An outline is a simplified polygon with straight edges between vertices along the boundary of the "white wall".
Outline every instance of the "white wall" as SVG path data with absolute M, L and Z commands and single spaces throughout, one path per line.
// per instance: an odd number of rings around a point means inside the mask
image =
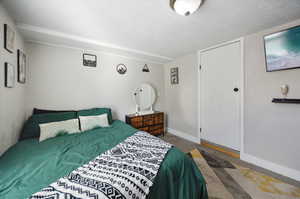
M 263 36 L 275 32 L 300 24 L 300 19 L 293 22 L 254 34 L 246 36 L 244 42 L 245 54 L 245 102 L 244 109 L 245 113 L 244 153 L 241 157 L 245 160 L 295 179 L 300 180 L 300 160 L 297 156 L 300 150 L 299 139 L 300 141 L 300 105 L 296 104 L 277 104 L 271 103 L 272 98 L 277 97 L 281 97 L 280 88 L 281 84 L 288 84 L 290 88 L 289 98 L 300 98 L 300 69 L 274 72 L 266 72 L 263 42 Z M 190 138 L 190 135 L 197 136 L 197 97 L 198 93 L 197 78 L 197 58 L 196 53 L 178 59 L 165 65 L 165 80 L 166 110 L 168 113 L 168 127 L 180 136 Z M 169 67 L 179 67 L 179 85 L 170 85 Z
M 193 141 L 199 142 L 198 136 L 199 130 L 197 125 L 198 119 L 197 97 L 198 93 L 197 79 L 198 71 L 198 60 L 197 55 L 198 54 L 195 53 L 179 58 L 170 63 L 164 65 L 165 71 L 165 87 L 166 105 L 166 109 L 168 116 L 167 124 L 170 132 L 180 135 L 183 135 L 183 137 L 190 140 L 194 139 Z M 179 68 L 179 84 L 175 85 L 171 85 L 170 80 L 170 68 L 177 67 Z
M 0 4 L 0 67 L 0 155 L 7 149 L 17 141 L 18 137 L 24 121 L 25 117 L 24 105 L 25 93 L 24 85 L 17 83 L 17 49 L 21 49 L 25 52 L 23 41 L 20 35 L 16 30 L 13 20 L 10 18 L 2 4 Z M 3 39 L 4 37 L 4 24 L 6 23 L 16 31 L 16 36 L 15 49 L 14 53 L 9 53 L 4 47 Z M 4 81 L 5 76 L 4 71 L 4 62 L 8 62 L 14 65 L 15 75 L 15 88 L 6 88 L 4 85 Z
M 300 138 L 300 104 L 277 104 L 271 103 L 272 98 L 277 97 L 281 97 L 280 88 L 281 84 L 288 84 L 290 88 L 289 98 L 300 98 L 300 69 L 274 72 L 266 72 L 265 63 L 263 41 L 263 36 L 296 25 L 300 25 L 300 20 L 251 35 L 245 37 L 245 125 L 245 153 L 277 164 L 282 166 L 300 171 L 300 161 L 299 156 L 300 146 L 299 142 Z
M 79 49 L 71 48 L 60 46 L 55 46 L 33 43 L 26 43 L 30 66 L 28 74 L 26 108 L 27 116 L 31 114 L 34 107 L 48 109 L 78 109 L 96 107 L 111 107 L 113 111 L 113 117 L 119 119 L 124 120 L 126 114 L 135 112 L 135 105 L 132 94 L 137 86 L 144 82 L 151 83 L 157 91 L 158 99 L 154 109 L 163 111 L 164 99 L 163 65 L 147 63 L 150 69 L 150 73 L 141 72 L 145 62 L 113 55 L 105 54 L 97 52 L 90 52 L 96 54 L 98 59 L 98 66 L 95 68 L 82 66 L 82 57 L 83 51 Z M 125 75 L 118 74 L 116 70 L 116 66 L 121 63 L 125 64 L 128 70 Z

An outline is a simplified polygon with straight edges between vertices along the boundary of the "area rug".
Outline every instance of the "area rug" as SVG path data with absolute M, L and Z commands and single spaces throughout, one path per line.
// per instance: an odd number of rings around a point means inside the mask
M 243 167 L 218 157 L 213 154 L 201 150 L 195 149 L 188 153 L 193 159 L 202 173 L 206 181 L 208 191 L 209 199 L 300 199 L 300 188 L 283 182 L 274 178 L 253 170 L 249 168 Z

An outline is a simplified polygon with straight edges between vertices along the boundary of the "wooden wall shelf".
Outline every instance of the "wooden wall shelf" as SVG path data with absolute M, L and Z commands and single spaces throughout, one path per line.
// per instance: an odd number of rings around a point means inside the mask
M 273 98 L 272 102 L 275 103 L 280 103 L 295 104 L 300 104 L 300 99 L 293 99 L 279 98 Z

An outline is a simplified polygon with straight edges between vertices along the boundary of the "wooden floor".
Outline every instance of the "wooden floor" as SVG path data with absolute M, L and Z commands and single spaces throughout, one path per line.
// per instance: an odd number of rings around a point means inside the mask
M 275 173 L 271 171 L 265 169 L 246 162 L 236 158 L 234 158 L 218 151 L 200 145 L 178 137 L 169 133 L 166 133 L 165 136 L 161 136 L 162 139 L 172 144 L 178 148 L 182 151 L 186 153 L 196 148 L 200 149 L 218 156 L 226 160 L 231 161 L 240 165 L 243 166 L 250 168 L 259 172 L 265 173 L 267 175 L 271 176 L 280 180 L 287 183 L 300 187 L 300 182 L 294 180 L 284 176 Z
M 240 153 L 237 151 L 235 151 L 231 149 L 221 146 L 216 145 L 206 141 L 201 140 L 201 145 L 204 147 L 212 149 L 216 151 L 218 151 L 230 156 L 234 158 L 236 158 L 240 159 Z

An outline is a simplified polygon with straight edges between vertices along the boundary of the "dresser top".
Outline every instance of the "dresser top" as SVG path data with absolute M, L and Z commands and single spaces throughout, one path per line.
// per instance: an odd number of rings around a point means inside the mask
M 134 113 L 132 114 L 127 114 L 126 117 L 136 117 L 150 115 L 162 113 L 164 112 L 156 111 L 152 112 L 154 113 L 144 114 L 138 114 L 138 115 Z

